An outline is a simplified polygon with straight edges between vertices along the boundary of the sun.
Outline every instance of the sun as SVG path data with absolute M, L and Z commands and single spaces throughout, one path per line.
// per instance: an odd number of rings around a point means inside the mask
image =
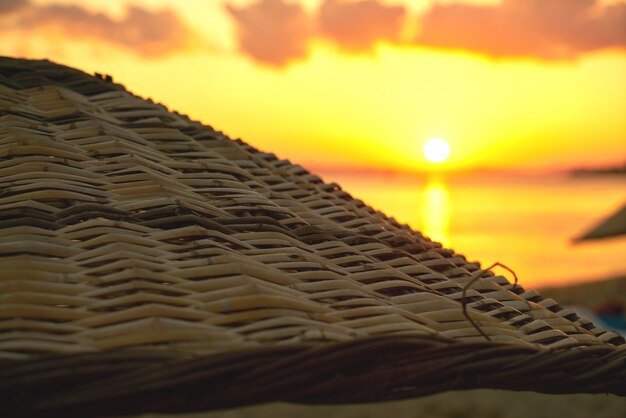
M 444 140 L 437 138 L 433 138 L 428 141 L 425 145 L 423 150 L 425 158 L 429 161 L 435 163 L 440 163 L 445 161 L 448 159 L 450 152 L 450 148 L 448 143 Z

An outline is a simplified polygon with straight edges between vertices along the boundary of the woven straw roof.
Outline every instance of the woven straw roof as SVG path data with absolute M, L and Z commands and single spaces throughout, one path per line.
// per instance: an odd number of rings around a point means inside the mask
M 364 204 L 334 184 L 328 184 L 306 170 L 137 96 L 109 80 L 48 62 L 0 58 L 0 408 L 13 416 L 98 416 L 156 411 L 165 412 L 197 411 L 277 400 L 312 403 L 364 402 L 412 397 L 448 390 L 487 387 L 559 393 L 596 392 L 626 393 L 626 345 L 620 335 L 601 329 L 555 302 L 489 271 Z

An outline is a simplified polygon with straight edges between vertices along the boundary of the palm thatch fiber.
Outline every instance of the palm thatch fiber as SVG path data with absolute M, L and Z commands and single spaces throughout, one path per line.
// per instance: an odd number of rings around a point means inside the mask
M 0 409 L 5 417 L 96 417 L 138 413 L 200 411 L 279 400 L 303 403 L 352 403 L 407 398 L 455 389 L 496 388 L 554 393 L 626 393 L 626 344 L 620 335 L 599 328 L 537 292 L 516 285 L 372 208 L 299 166 L 263 152 L 153 102 L 136 97 L 107 77 L 95 77 L 51 62 L 0 58 Z

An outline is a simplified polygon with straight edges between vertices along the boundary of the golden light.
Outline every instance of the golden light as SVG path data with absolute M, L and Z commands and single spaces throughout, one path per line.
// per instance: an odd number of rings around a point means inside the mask
M 445 246 L 450 246 L 449 226 L 450 218 L 450 201 L 447 187 L 444 182 L 436 178 L 429 178 L 424 188 L 422 202 L 422 228 L 425 235 L 436 241 L 441 243 Z
M 434 163 L 440 163 L 445 161 L 448 157 L 450 153 L 450 149 L 448 143 L 441 139 L 435 138 L 430 140 L 425 144 L 423 152 L 427 160 Z

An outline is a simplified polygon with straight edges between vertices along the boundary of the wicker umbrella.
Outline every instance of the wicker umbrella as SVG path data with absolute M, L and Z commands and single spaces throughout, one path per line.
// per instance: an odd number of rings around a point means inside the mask
M 590 240 L 614 237 L 626 234 L 626 204 L 623 207 L 605 219 L 578 238 L 575 239 L 576 242 Z
M 303 169 L 135 95 L 112 81 L 48 62 L 1 58 L 0 69 L 0 408 L 10 416 L 101 416 L 138 413 L 199 411 L 278 400 L 305 403 L 369 402 L 418 396 L 454 389 L 497 388 L 555 393 L 589 392 L 626 393 L 626 345 L 620 335 L 599 328 L 549 299 L 516 285 L 356 200 L 335 184 L 329 184 Z

